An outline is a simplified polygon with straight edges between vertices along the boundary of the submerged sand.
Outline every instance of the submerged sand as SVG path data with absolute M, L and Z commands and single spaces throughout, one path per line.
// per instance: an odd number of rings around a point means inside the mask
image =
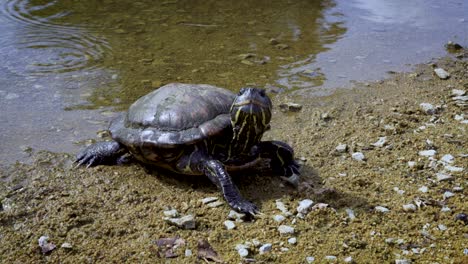
M 18 164 L 1 170 L 0 195 L 0 261 L 4 263 L 163 263 L 197 263 L 197 242 L 205 238 L 225 263 L 306 263 L 314 258 L 314 263 L 330 262 L 379 263 L 468 263 L 468 225 L 462 214 L 468 214 L 466 197 L 468 158 L 466 107 L 453 99 L 454 89 L 468 91 L 468 65 L 465 54 L 456 58 L 447 58 L 419 66 L 409 73 L 395 73 L 388 79 L 370 83 L 356 84 L 354 90 L 342 90 L 328 97 L 312 98 L 280 94 L 274 98 L 275 112 L 271 130 L 266 137 L 285 141 L 294 146 L 297 155 L 304 163 L 299 187 L 295 189 L 268 172 L 246 172 L 235 176 L 235 181 L 243 195 L 257 204 L 263 214 L 253 221 L 235 222 L 235 229 L 227 230 L 224 223 L 230 210 L 226 204 L 212 208 L 199 201 L 210 196 L 221 197 L 215 187 L 205 178 L 161 174 L 136 164 L 120 166 L 100 166 L 93 168 L 74 168 L 74 154 L 36 153 L 34 165 Z M 196 223 L 195 229 L 187 230 L 170 225 L 165 221 L 163 211 L 175 208 L 180 215 L 194 215 Z M 161 238 L 178 237 L 186 241 L 167 259 L 155 242 Z M 316 204 L 323 203 L 301 217 L 296 217 L 298 202 L 308 198 Z M 55 249 L 43 255 L 38 243 L 40 236 L 48 236 L 47 242 L 56 245 Z M 278 105 L 292 102 L 303 105 L 299 112 L 281 112 Z M 436 66 L 450 72 L 450 79 L 442 80 L 433 73 Z M 294 227 L 294 233 L 281 235 L 278 230 L 279 225 Z M 242 258 L 235 247 L 239 244 L 246 245 L 249 254 Z M 279 199 L 293 215 L 287 216 L 276 207 Z M 261 254 L 259 247 L 268 243 L 272 244 L 271 250 Z M 285 220 L 281 224 L 272 218 L 276 215 L 285 215 Z M 363 161 L 354 160 L 358 152 L 365 156 Z M 433 110 L 423 109 L 422 103 L 432 104 Z M 434 156 L 422 156 L 431 153 L 426 150 L 435 150 Z M 187 248 L 193 252 L 191 256 L 184 255 Z

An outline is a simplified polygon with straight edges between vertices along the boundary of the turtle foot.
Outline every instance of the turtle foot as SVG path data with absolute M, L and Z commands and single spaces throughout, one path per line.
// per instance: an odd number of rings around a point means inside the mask
M 246 200 L 242 199 L 237 199 L 237 200 L 230 202 L 228 202 L 231 207 L 235 210 L 241 213 L 243 213 L 250 216 L 254 216 L 259 214 L 260 213 L 257 206 L 254 204 Z
M 123 155 L 122 151 L 123 149 L 118 142 L 112 141 L 108 142 L 99 142 L 91 145 L 87 147 L 78 153 L 75 161 L 77 164 L 77 166 L 82 166 L 86 165 L 86 167 L 90 167 L 105 164 L 115 164 L 120 161 L 121 156 Z

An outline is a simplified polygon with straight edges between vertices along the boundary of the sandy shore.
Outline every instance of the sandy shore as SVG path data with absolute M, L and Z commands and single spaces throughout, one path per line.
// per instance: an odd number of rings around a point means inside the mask
M 252 222 L 233 221 L 235 228 L 229 231 L 225 225 L 230 210 L 225 203 L 213 208 L 201 202 L 202 198 L 221 195 L 207 179 L 160 174 L 136 164 L 110 167 L 102 166 L 90 169 L 72 167 L 73 154 L 36 153 L 34 165 L 20 164 L 1 170 L 1 177 L 9 180 L 0 182 L 0 239 L 0 262 L 7 263 L 162 263 L 196 263 L 198 254 L 208 257 L 206 250 L 199 250 L 196 243 L 204 238 L 219 255 L 217 259 L 229 263 L 319 263 L 328 262 L 345 263 L 468 263 L 468 231 L 467 172 L 468 164 L 467 107 L 454 97 L 468 90 L 468 66 L 466 53 L 458 58 L 447 58 L 416 67 L 411 73 L 393 73 L 390 79 L 358 85 L 352 90 L 342 90 L 328 97 L 310 98 L 280 94 L 274 98 L 275 112 L 271 130 L 267 137 L 286 141 L 295 147 L 297 157 L 303 161 L 302 176 L 298 189 L 291 188 L 280 179 L 263 172 L 248 172 L 236 176 L 235 180 L 244 196 L 258 204 L 263 214 Z M 175 208 L 180 216 L 193 215 L 196 224 L 194 229 L 179 228 L 164 221 L 164 211 Z M 282 112 L 278 106 L 291 101 L 303 106 L 299 112 Z M 168 254 L 168 248 L 158 246 L 158 239 L 181 237 Z M 296 211 L 300 201 L 311 199 L 314 203 L 298 216 Z M 442 80 L 433 71 L 439 67 L 450 73 L 450 78 Z M 289 234 L 280 234 L 278 228 L 282 225 L 293 228 Z M 42 245 L 47 254 L 42 253 L 37 240 L 42 236 L 47 236 Z M 290 213 L 277 209 L 281 202 Z

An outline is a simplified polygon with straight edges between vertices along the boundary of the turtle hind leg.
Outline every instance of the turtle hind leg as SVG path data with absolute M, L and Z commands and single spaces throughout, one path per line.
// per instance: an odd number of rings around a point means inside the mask
M 233 183 L 231 178 L 225 169 L 223 164 L 219 161 L 215 160 L 207 160 L 201 163 L 201 171 L 222 191 L 223 195 L 229 206 L 239 212 L 249 214 L 247 215 L 253 216 L 259 213 L 259 211 L 256 205 L 244 199 L 237 188 Z
M 296 175 L 300 175 L 299 169 L 300 165 L 294 160 L 294 151 L 291 146 L 283 142 L 279 141 L 262 141 L 257 145 L 255 150 L 260 157 L 270 159 L 270 166 L 273 171 L 277 174 L 283 176 L 290 177 Z
M 110 141 L 106 142 L 99 142 L 91 145 L 87 147 L 78 153 L 75 162 L 80 166 L 85 165 L 88 167 L 99 165 L 111 165 L 123 163 L 125 160 L 126 149 L 119 143 L 115 141 Z

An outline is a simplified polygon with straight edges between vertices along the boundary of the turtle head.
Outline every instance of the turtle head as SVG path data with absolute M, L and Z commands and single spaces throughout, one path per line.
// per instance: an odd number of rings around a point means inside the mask
M 259 142 L 265 131 L 269 129 L 270 125 L 272 105 L 270 98 L 266 94 L 265 90 L 261 89 L 247 87 L 249 88 L 242 88 L 235 99 L 231 107 L 230 113 L 231 117 L 231 122 L 234 134 L 233 140 L 233 144 L 237 145 L 237 146 L 241 152 L 249 151 L 252 146 Z

